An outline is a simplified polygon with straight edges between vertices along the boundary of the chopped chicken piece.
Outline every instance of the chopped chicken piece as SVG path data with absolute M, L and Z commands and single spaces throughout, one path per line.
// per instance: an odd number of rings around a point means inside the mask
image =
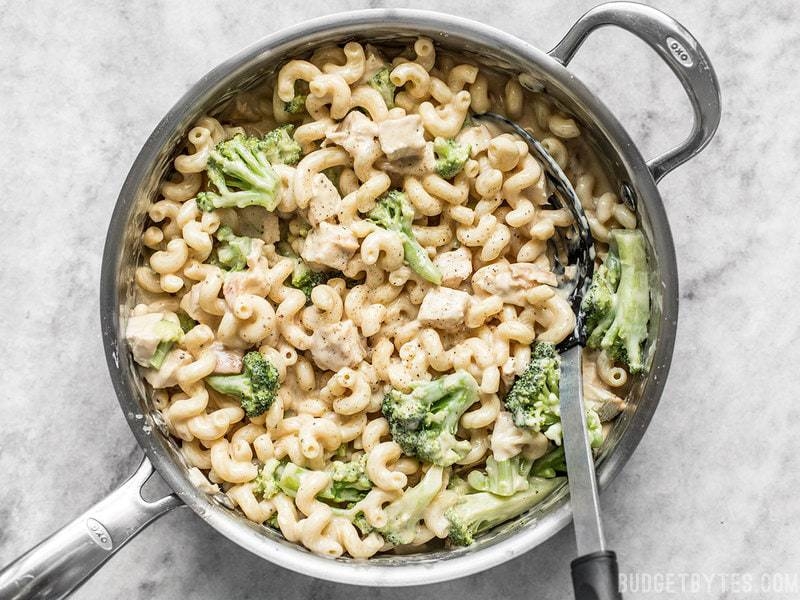
M 252 238 L 251 241 L 251 248 L 249 253 L 247 254 L 246 259 L 247 264 L 250 268 L 254 268 L 257 264 L 262 255 L 262 253 L 265 243 L 262 239 Z
M 467 247 L 463 246 L 458 249 L 440 254 L 434 259 L 434 263 L 439 269 L 442 275 L 442 285 L 449 287 L 456 287 L 468 278 L 472 272 L 472 259 L 470 250 Z
M 424 325 L 429 325 L 438 329 L 454 329 L 463 324 L 471 296 L 468 293 L 444 287 L 439 287 L 427 293 L 418 312 L 418 320 Z
M 433 148 L 433 142 L 427 142 L 424 150 L 421 155 L 414 155 L 393 161 L 383 158 L 376 162 L 376 166 L 381 170 L 393 175 L 413 176 L 421 178 L 430 173 L 434 172 L 436 160 Z
M 366 357 L 366 349 L 356 326 L 350 319 L 340 322 L 323 325 L 315 330 L 311 338 L 310 352 L 313 360 L 318 367 L 333 371 L 337 371 L 345 367 L 354 368 Z
M 359 248 L 359 244 L 355 235 L 348 229 L 342 226 L 323 222 L 308 234 L 301 253 L 301 257 L 312 266 L 317 266 L 318 268 L 329 267 L 340 271 L 344 270 L 348 262 Z
M 157 332 L 156 325 L 165 317 L 165 313 L 161 312 L 157 312 L 138 315 L 129 317 L 126 329 L 126 337 L 135 361 L 141 365 L 150 367 L 149 362 L 156 350 L 161 340 L 160 336 Z
M 161 389 L 171 387 L 178 384 L 177 377 L 177 372 L 180 368 L 189 364 L 193 361 L 192 356 L 187 351 L 180 349 L 172 349 L 167 355 L 160 369 L 147 368 L 144 372 L 144 379 L 155 389 Z
M 341 197 L 338 191 L 332 182 L 325 175 L 318 173 L 314 178 L 312 182 L 312 194 L 309 205 L 308 218 L 310 224 L 315 227 L 320 223 L 338 215 L 341 207 Z
M 378 136 L 381 147 L 388 160 L 392 161 L 411 158 L 418 159 L 422 157 L 425 151 L 426 145 L 421 117 L 417 115 L 410 115 L 396 119 L 388 119 L 380 123 Z
M 260 237 L 265 243 L 277 243 L 280 239 L 280 224 L 278 216 L 273 213 L 268 213 L 264 218 L 263 222 L 262 233 Z
M 505 411 L 501 411 L 496 418 L 490 439 L 490 446 L 495 461 L 501 461 L 509 459 L 520 454 L 529 460 L 533 460 L 542 456 L 548 451 L 549 439 L 542 433 L 520 428 L 514 424 L 512 413 Z
M 541 284 L 556 286 L 557 280 L 554 274 L 531 263 L 515 263 L 499 262 L 484 267 L 475 272 L 472 278 L 473 288 L 487 294 L 500 296 L 505 303 L 526 307 L 525 293 L 536 285 Z
M 350 112 L 334 131 L 327 133 L 327 139 L 342 147 L 353 156 L 370 152 L 372 146 L 376 143 L 375 139 L 378 135 L 378 125 L 368 117 L 362 113 L 354 110 Z
M 213 373 L 222 374 L 239 374 L 242 370 L 243 351 L 234 349 L 229 349 L 222 343 L 217 341 L 212 344 L 210 348 L 214 353 L 216 357 L 216 366 Z
M 264 259 L 258 258 L 254 264 L 249 263 L 250 257 L 248 255 L 248 261 L 249 269 L 245 271 L 231 272 L 226 274 L 223 286 L 223 295 L 228 306 L 233 310 L 236 306 L 239 297 L 247 294 L 251 294 L 264 297 L 269 291 L 269 283 L 266 276 L 266 263 Z
M 234 309 L 238 298 L 246 293 L 247 281 L 246 274 L 241 272 L 231 272 L 226 276 L 223 288 L 223 295 L 227 304 L 230 309 Z

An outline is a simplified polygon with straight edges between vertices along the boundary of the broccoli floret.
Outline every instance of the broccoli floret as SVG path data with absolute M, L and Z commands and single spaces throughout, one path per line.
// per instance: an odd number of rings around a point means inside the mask
M 279 385 L 279 374 L 275 366 L 258 351 L 250 351 L 243 357 L 243 373 L 236 375 L 212 375 L 205 378 L 206 383 L 220 393 L 232 396 L 238 399 L 247 416 L 252 417 L 257 416 L 265 412 L 274 402 Z
M 247 256 L 250 252 L 252 247 L 252 238 L 241 236 L 236 236 L 230 227 L 222 225 L 216 232 L 216 237 L 221 243 L 216 250 L 216 255 L 219 266 L 229 271 L 239 271 L 244 269 L 247 265 Z
M 369 220 L 381 227 L 399 234 L 403 245 L 405 262 L 414 271 L 428 281 L 437 285 L 441 284 L 442 276 L 439 270 L 433 263 L 425 250 L 415 238 L 412 228 L 414 210 L 405 193 L 397 190 L 391 190 L 385 194 L 378 200 L 377 205 L 368 215 Z
M 371 525 L 362 511 L 359 511 L 352 517 L 351 522 L 357 527 L 361 534 L 366 536 L 375 531 L 375 528 Z
M 433 148 L 436 155 L 435 168 L 436 173 L 445 179 L 450 179 L 460 172 L 463 168 L 470 155 L 470 145 L 463 145 L 452 139 L 448 139 L 437 137 L 435 139 Z
M 538 477 L 547 478 L 551 478 L 556 477 L 557 473 L 566 473 L 567 469 L 563 445 L 559 446 L 533 462 L 531 470 L 531 474 Z
M 398 498 L 385 507 L 386 524 L 382 527 L 376 529 L 384 538 L 388 542 L 394 545 L 403 545 L 411 543 L 416 537 L 423 514 L 440 490 L 443 483 L 443 470 L 439 467 L 431 467 L 417 485 L 408 489 Z
M 625 365 L 631 373 L 642 373 L 645 369 L 643 347 L 646 340 L 650 309 L 647 257 L 644 236 L 639 230 L 612 229 L 611 234 L 609 252 L 604 263 L 595 271 L 590 288 L 582 303 L 585 325 L 588 336 L 587 346 L 604 350 L 615 360 Z
M 284 110 L 288 113 L 294 115 L 298 115 L 303 113 L 306 109 L 305 105 L 307 98 L 307 94 L 297 94 L 289 101 L 284 103 Z
M 299 80 L 295 82 L 293 99 L 283 103 L 283 107 L 284 111 L 297 118 L 306 112 L 306 102 L 309 92 L 309 87 L 307 82 L 303 80 Z
M 280 179 L 271 166 L 264 152 L 265 148 L 263 140 L 240 134 L 233 138 L 219 143 L 210 153 L 207 168 L 208 179 L 218 192 L 206 191 L 197 195 L 196 202 L 200 209 L 207 212 L 220 208 L 243 208 L 249 206 L 262 206 L 268 210 L 273 211 L 279 202 Z
M 512 413 L 515 426 L 529 428 L 542 433 L 557 444 L 561 444 L 561 428 L 559 390 L 560 376 L 560 358 L 553 343 L 537 342 L 534 347 L 530 363 L 525 371 L 514 382 L 504 399 L 505 406 Z M 599 447 L 602 443 L 602 431 L 599 417 L 594 410 L 588 409 L 586 413 L 590 439 L 592 447 Z
M 475 469 L 468 474 L 468 484 L 477 491 L 488 492 L 502 496 L 510 496 L 529 487 L 528 477 L 531 471 L 532 461 L 520 456 L 516 456 L 502 461 L 497 461 L 491 456 L 486 459 L 486 474 Z
M 160 341 L 154 353 L 149 361 L 150 366 L 156 369 L 160 369 L 163 364 L 166 357 L 175 343 L 181 341 L 183 334 L 180 324 L 170 320 L 163 319 L 155 325 L 154 331 Z
M 470 450 L 470 443 L 466 440 L 458 440 L 455 436 L 461 416 L 478 398 L 478 384 L 467 371 L 460 370 L 454 373 L 429 382 L 417 382 L 410 394 L 392 390 L 385 395 L 382 405 L 382 413 L 387 418 L 394 441 L 398 443 L 406 454 L 416 456 L 425 461 L 440 466 L 449 466 L 462 459 Z
M 508 496 L 500 496 L 487 492 L 480 492 L 461 496 L 457 503 L 444 513 L 450 524 L 448 539 L 455 545 L 469 545 L 473 543 L 475 535 L 521 514 L 535 506 L 562 483 L 564 479 L 543 479 L 534 477 L 529 479 L 527 488 Z
M 367 491 L 372 488 L 372 484 L 366 472 L 367 454 L 362 454 L 358 458 L 348 461 L 335 460 L 326 469 L 331 476 L 334 488 L 338 487 L 348 487 L 362 491 Z
M 266 461 L 256 477 L 253 481 L 253 493 L 260 496 L 265 499 L 270 499 L 281 491 L 277 484 L 277 471 L 283 467 L 282 463 L 277 459 L 273 458 Z
M 317 286 L 325 283 L 332 277 L 336 276 L 334 273 L 315 271 L 310 268 L 302 259 L 298 259 L 294 268 L 290 282 L 291 287 L 301 290 L 305 295 L 308 303 L 310 301 L 313 288 Z
M 314 287 L 325 283 L 330 279 L 336 277 L 341 276 L 341 273 L 336 271 L 315 271 L 308 266 L 294 251 L 288 242 L 282 241 L 277 244 L 276 249 L 278 254 L 294 260 L 295 264 L 289 284 L 293 288 L 303 291 L 306 297 L 307 303 L 311 302 L 311 294 Z
M 302 152 L 300 145 L 292 137 L 293 125 L 284 125 L 273 130 L 267 133 L 259 145 L 264 155 L 271 164 L 280 164 L 295 165 L 300 159 Z
M 330 475 L 332 480 L 331 485 L 318 493 L 316 497 L 322 501 L 334 503 L 353 503 L 363 499 L 373 486 L 366 474 L 366 454 L 361 457 L 349 462 L 334 461 L 326 470 Z M 264 499 L 269 499 L 279 492 L 284 492 L 287 496 L 295 497 L 304 479 L 315 471 L 301 467 L 291 462 L 281 462 L 276 459 L 269 459 L 255 480 L 254 493 L 259 493 Z
M 514 382 L 504 400 L 505 405 L 512 414 L 515 425 L 519 427 L 526 427 L 546 434 L 549 427 L 560 422 L 559 390 L 560 360 L 554 344 L 540 341 L 534 347 L 530 363 L 527 368 Z
M 388 109 L 392 109 L 395 105 L 394 101 L 396 86 L 390 81 L 390 68 L 387 65 L 376 72 L 369 80 L 369 85 L 380 93 L 383 98 Z

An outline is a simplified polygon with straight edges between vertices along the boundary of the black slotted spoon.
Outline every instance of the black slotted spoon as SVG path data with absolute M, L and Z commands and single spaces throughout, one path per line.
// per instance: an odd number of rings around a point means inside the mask
M 618 567 L 615 553 L 607 548 L 603 531 L 593 457 L 589 441 L 583 400 L 581 362 L 582 348 L 585 344 L 585 335 L 580 306 L 591 281 L 594 269 L 595 251 L 588 222 L 577 194 L 561 168 L 549 153 L 531 134 L 514 122 L 497 113 L 484 113 L 473 117 L 475 121 L 491 122 L 503 130 L 517 134 L 527 143 L 532 153 L 543 164 L 544 174 L 554 190 L 549 200 L 558 208 L 566 208 L 572 213 L 574 223 L 568 235 L 559 237 L 568 265 L 575 266 L 574 276 L 565 269 L 557 251 L 552 254 L 560 290 L 565 294 L 576 316 L 576 327 L 568 337 L 557 345 L 562 360 L 559 390 L 563 443 L 568 472 L 570 498 L 578 555 L 570 564 L 575 600 L 622 600 L 618 585 Z

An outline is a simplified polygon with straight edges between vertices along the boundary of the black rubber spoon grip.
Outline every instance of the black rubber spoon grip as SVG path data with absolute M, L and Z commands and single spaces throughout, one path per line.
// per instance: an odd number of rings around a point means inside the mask
M 606 550 L 592 553 L 574 559 L 571 564 L 571 570 L 575 600 L 622 600 L 622 596 L 619 590 L 619 574 L 616 555 L 613 551 Z

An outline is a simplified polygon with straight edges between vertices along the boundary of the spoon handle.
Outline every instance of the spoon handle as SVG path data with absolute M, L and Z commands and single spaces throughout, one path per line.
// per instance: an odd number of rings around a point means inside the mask
M 619 590 L 619 576 L 616 555 L 613 551 L 605 550 L 584 555 L 573 560 L 571 564 L 571 571 L 575 600 L 622 600 L 622 596 Z

